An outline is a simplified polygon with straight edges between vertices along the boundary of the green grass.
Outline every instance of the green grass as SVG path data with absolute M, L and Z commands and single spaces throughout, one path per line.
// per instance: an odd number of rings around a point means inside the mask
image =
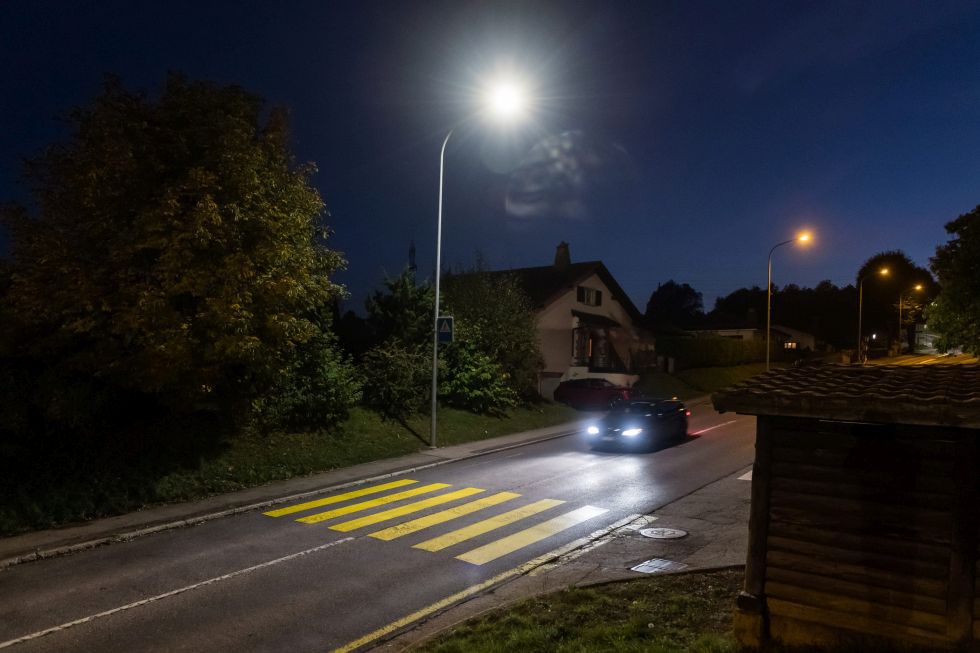
M 743 572 L 739 570 L 658 576 L 588 588 L 571 589 L 529 600 L 460 625 L 418 649 L 428 653 L 476 653 L 535 652 L 580 653 L 604 651 L 672 653 L 686 651 L 701 653 L 732 653 L 741 650 L 731 634 L 734 602 L 742 583 Z
M 0 536 L 128 512 L 156 504 L 187 501 L 305 475 L 416 452 L 428 446 L 429 415 L 408 420 L 405 424 L 381 418 L 376 412 L 356 407 L 347 420 L 330 431 L 289 433 L 267 433 L 247 432 L 222 441 L 208 452 L 188 460 L 166 452 L 130 457 L 114 451 L 100 456 L 81 449 L 77 458 L 70 453 L 36 460 L 37 470 L 19 469 L 19 480 L 11 491 L 0 492 Z M 447 408 L 438 411 L 439 446 L 480 440 L 580 419 L 581 415 L 564 406 L 544 402 L 537 406 L 512 410 L 502 417 L 483 416 Z
M 697 368 L 679 371 L 675 376 L 684 383 L 702 394 L 714 392 L 743 381 L 766 371 L 766 363 L 754 363 L 728 367 Z
M 743 381 L 766 371 L 764 362 L 727 367 L 696 368 L 679 371 L 674 374 L 658 371 L 646 372 L 634 387 L 646 394 L 657 397 L 677 397 L 681 399 L 689 399 L 714 392 Z

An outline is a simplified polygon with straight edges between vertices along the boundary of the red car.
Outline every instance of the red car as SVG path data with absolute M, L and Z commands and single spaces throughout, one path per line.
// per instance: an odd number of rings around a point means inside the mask
M 622 401 L 629 400 L 631 396 L 629 387 L 618 386 L 603 378 L 586 378 L 584 379 L 575 379 L 561 382 L 554 392 L 553 398 L 556 402 L 563 403 L 575 408 L 608 408 Z

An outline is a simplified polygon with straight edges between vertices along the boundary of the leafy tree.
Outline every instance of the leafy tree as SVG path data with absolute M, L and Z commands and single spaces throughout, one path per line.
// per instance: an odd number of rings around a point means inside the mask
M 940 334 L 939 345 L 945 349 L 955 346 L 962 346 L 965 350 L 975 354 L 980 352 L 980 205 L 945 225 L 945 229 L 954 237 L 944 245 L 937 247 L 936 254 L 931 260 L 931 267 L 938 277 L 942 290 L 927 312 L 929 325 Z
M 658 285 L 651 295 L 647 304 L 645 316 L 645 322 L 647 326 L 654 329 L 691 327 L 699 318 L 703 317 L 703 305 L 702 294 L 686 283 L 681 284 L 671 280 Z
M 333 416 L 357 394 L 345 360 L 333 353 L 335 344 L 329 334 L 329 303 L 344 291 L 329 278 L 344 262 L 340 254 L 324 247 L 328 231 L 320 222 L 324 202 L 308 181 L 313 166 L 295 164 L 288 148 L 289 137 L 284 110 L 273 109 L 263 121 L 263 100 L 237 87 L 190 81 L 179 75 L 170 75 L 158 99 L 125 90 L 116 78 L 107 79 L 103 92 L 89 107 L 73 110 L 68 119 L 71 136 L 28 162 L 27 173 L 37 208 L 35 216 L 22 207 L 7 207 L 0 217 L 14 238 L 6 309 L 22 327 L 15 346 L 18 355 L 45 356 L 65 379 L 93 379 L 116 392 L 135 393 L 175 409 L 220 409 L 229 417 L 248 415 L 251 403 L 308 384 L 310 397 L 326 384 L 344 385 L 323 401 L 338 403 L 325 411 Z M 319 376 L 318 381 L 296 380 L 296 375 Z
M 865 332 L 876 332 L 888 334 L 898 334 L 898 309 L 900 296 L 903 304 L 903 324 L 908 324 L 921 314 L 924 303 L 936 293 L 935 282 L 929 270 L 916 265 L 907 254 L 900 250 L 892 250 L 878 253 L 868 259 L 858 270 L 855 288 L 863 278 L 862 327 Z M 916 284 L 924 287 L 920 293 L 914 290 Z M 880 274 L 881 269 L 888 269 L 888 274 Z
M 460 342 L 471 344 L 506 374 L 506 383 L 521 400 L 530 401 L 537 397 L 537 374 L 543 367 L 543 360 L 538 341 L 534 311 L 530 300 L 519 279 L 508 272 L 487 272 L 479 261 L 476 270 L 448 275 L 444 279 L 446 310 L 456 318 L 456 342 L 450 349 Z
M 367 316 L 366 325 L 375 344 L 384 343 L 392 338 L 396 338 L 407 345 L 422 346 L 431 340 L 433 325 L 434 289 L 428 284 L 418 285 L 412 272 L 406 268 L 397 278 L 385 280 L 383 290 L 376 291 L 366 302 Z
M 463 338 L 447 348 L 444 358 L 445 363 L 440 390 L 440 394 L 448 405 L 483 414 L 498 414 L 517 405 L 519 398 L 506 372 L 501 365 L 484 352 L 475 340 Z

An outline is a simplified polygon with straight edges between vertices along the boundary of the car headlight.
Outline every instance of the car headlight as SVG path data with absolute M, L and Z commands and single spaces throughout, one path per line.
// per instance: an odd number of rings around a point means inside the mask
M 636 436 L 642 433 L 642 428 L 630 428 L 622 431 L 622 435 L 627 437 L 631 437 Z
M 597 435 L 599 432 L 599 428 L 593 425 L 587 428 L 587 433 L 590 435 Z

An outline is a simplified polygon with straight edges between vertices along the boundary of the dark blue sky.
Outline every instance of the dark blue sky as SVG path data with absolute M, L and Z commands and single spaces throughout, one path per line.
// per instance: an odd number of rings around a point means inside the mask
M 980 203 L 980 4 L 969 2 L 565 2 L 561 3 L 172 1 L 160 2 L 6 0 L 0 6 L 0 199 L 26 199 L 19 179 L 20 160 L 65 134 L 54 117 L 98 94 L 104 73 L 118 73 L 128 87 L 157 91 L 168 70 L 243 87 L 291 109 L 297 157 L 319 164 L 315 181 L 332 215 L 333 246 L 346 253 L 350 268 L 338 277 L 353 293 L 348 306 L 360 310 L 366 293 L 405 265 L 409 240 L 416 239 L 420 272 L 430 275 L 434 254 L 439 145 L 450 127 L 463 122 L 448 150 L 443 255 L 448 266 L 472 264 L 478 250 L 493 268 L 549 264 L 559 240 L 569 241 L 573 260 L 602 259 L 642 311 L 656 283 L 674 279 L 704 292 L 706 305 L 739 287 L 765 284 L 767 250 L 805 225 L 816 231 L 816 245 L 806 251 L 781 248 L 774 262 L 774 283 L 812 286 L 824 278 L 846 285 L 865 260 L 881 250 L 903 249 L 921 266 L 946 238 L 943 224 Z M 503 133 L 472 119 L 474 89 L 501 67 L 522 70 L 539 97 L 536 118 L 519 132 Z

